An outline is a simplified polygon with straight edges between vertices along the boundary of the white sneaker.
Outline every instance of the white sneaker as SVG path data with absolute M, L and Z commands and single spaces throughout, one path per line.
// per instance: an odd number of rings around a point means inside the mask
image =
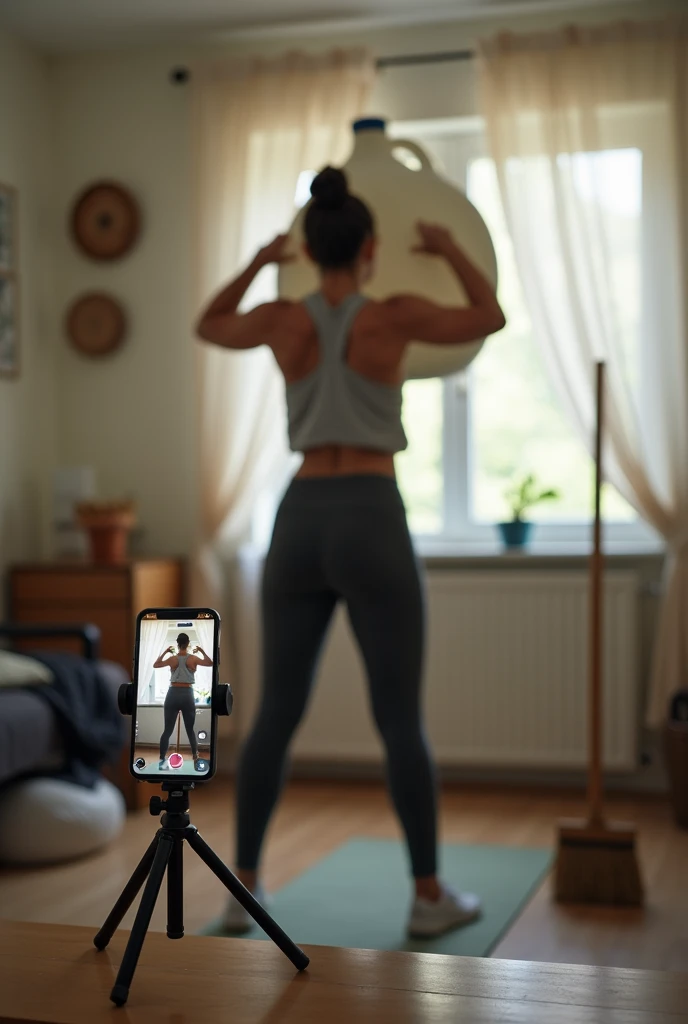
M 407 928 L 408 935 L 414 937 L 424 937 L 437 936 L 455 928 L 465 925 L 477 919 L 481 913 L 481 902 L 479 897 L 470 893 L 459 893 L 443 885 L 441 898 L 435 902 L 417 896 L 412 906 Z
M 223 930 L 237 934 L 244 933 L 250 930 L 254 924 L 253 918 L 234 897 L 230 896 L 222 921 Z M 252 895 L 266 910 L 270 901 L 262 886 L 258 884 Z

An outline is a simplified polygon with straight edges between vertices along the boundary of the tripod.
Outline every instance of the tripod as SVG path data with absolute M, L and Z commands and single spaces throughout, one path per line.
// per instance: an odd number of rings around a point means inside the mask
M 167 937 L 178 940 L 184 936 L 183 911 L 183 844 L 185 840 L 256 922 L 301 972 L 309 965 L 309 958 L 286 934 L 201 837 L 189 817 L 189 791 L 195 784 L 167 782 L 162 785 L 162 790 L 170 795 L 166 800 L 154 795 L 150 801 L 150 813 L 157 818 L 164 809 L 161 826 L 94 940 L 97 949 L 104 950 L 142 886 L 146 884 L 110 998 L 118 1007 L 125 1004 L 166 869 L 168 884 Z

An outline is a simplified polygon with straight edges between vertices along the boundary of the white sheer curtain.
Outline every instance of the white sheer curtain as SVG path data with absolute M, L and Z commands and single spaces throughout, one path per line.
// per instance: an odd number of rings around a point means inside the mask
M 213 653 L 214 621 L 210 620 L 195 619 L 195 628 L 198 636 L 199 644 L 208 655 L 212 659 Z
M 647 724 L 656 725 L 665 717 L 669 694 L 688 680 L 688 262 L 688 28 L 685 20 L 568 29 L 534 36 L 503 35 L 481 43 L 479 60 L 483 111 L 519 269 L 534 326 L 555 390 L 585 443 L 592 445 L 594 408 L 593 363 L 601 357 L 608 365 L 606 475 L 626 499 L 666 540 L 670 555 L 647 706 Z
M 363 111 L 374 77 L 374 64 L 367 51 L 338 51 L 318 56 L 293 52 L 272 60 L 233 61 L 193 69 L 196 226 L 196 303 L 199 307 L 253 255 L 257 248 L 288 227 L 295 210 L 294 198 L 300 172 L 345 159 L 349 145 L 351 121 Z M 270 352 L 262 349 L 234 353 L 198 344 L 198 391 L 201 535 L 192 584 L 194 601 L 219 605 L 222 597 L 222 557 L 246 538 L 255 509 L 268 483 L 277 488 L 287 475 L 288 453 L 286 444 L 283 387 Z M 274 295 L 275 275 L 264 270 L 245 299 L 247 307 Z
M 199 644 L 210 658 L 213 658 L 214 621 L 210 620 L 195 619 L 195 627 Z M 212 683 L 212 667 L 199 667 L 196 671 L 196 683 L 203 688 L 210 688 Z
M 144 620 L 141 625 L 141 631 L 139 651 L 138 700 L 144 699 L 153 673 L 153 667 L 155 662 L 164 649 L 169 627 L 169 623 L 165 620 Z

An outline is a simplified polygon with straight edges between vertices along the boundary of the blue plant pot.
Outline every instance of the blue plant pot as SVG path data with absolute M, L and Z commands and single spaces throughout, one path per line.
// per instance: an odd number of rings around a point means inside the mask
M 505 547 L 512 549 L 523 548 L 527 543 L 532 531 L 533 523 L 528 521 L 520 520 L 511 520 L 513 521 L 497 523 Z

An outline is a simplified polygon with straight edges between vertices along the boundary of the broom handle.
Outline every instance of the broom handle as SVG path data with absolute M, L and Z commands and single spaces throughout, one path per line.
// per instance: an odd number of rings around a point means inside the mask
M 595 449 L 595 508 L 593 550 L 590 567 L 590 644 L 588 713 L 589 717 L 589 764 L 588 797 L 590 825 L 603 825 L 602 744 L 603 717 L 602 696 L 602 581 L 603 571 L 601 545 L 602 440 L 604 417 L 604 362 L 598 362 L 596 366 L 596 426 Z

